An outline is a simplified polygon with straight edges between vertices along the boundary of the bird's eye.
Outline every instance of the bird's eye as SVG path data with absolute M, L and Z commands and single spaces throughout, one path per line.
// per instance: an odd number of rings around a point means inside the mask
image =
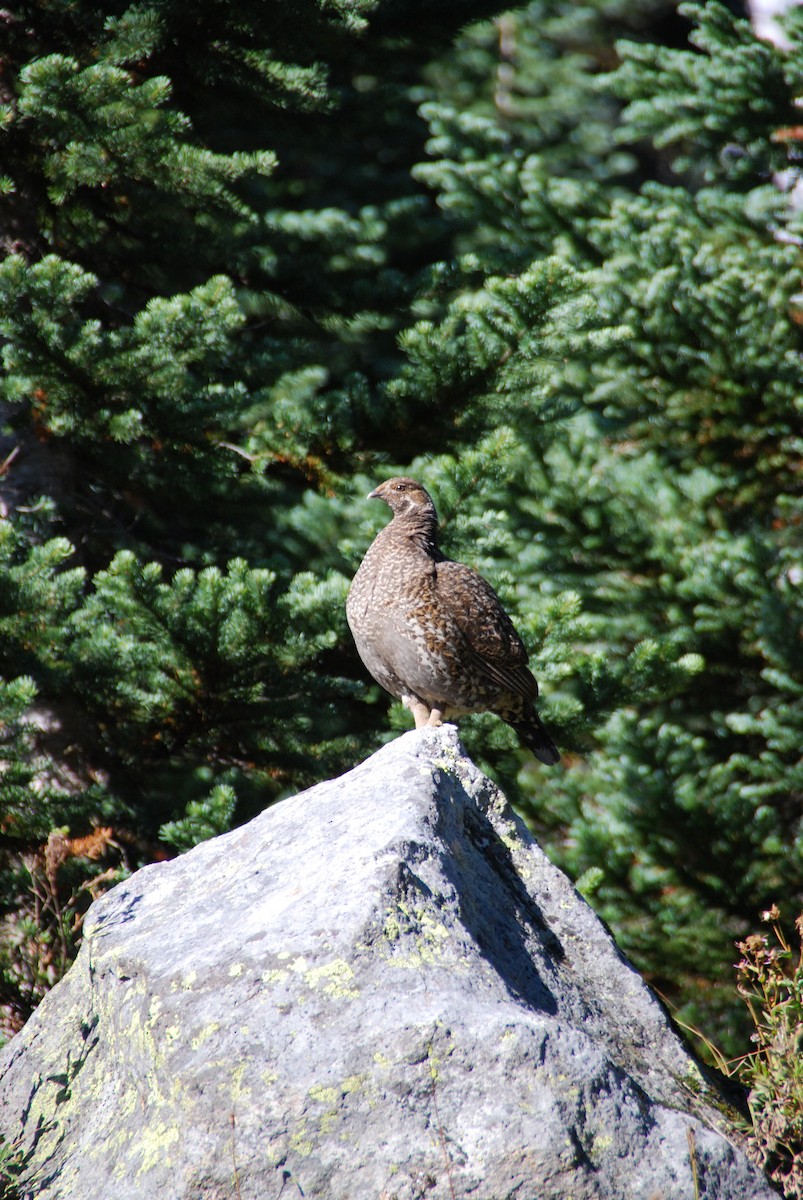
M 400 491 L 404 491 L 408 488 L 406 484 L 401 482 L 394 485 L 394 490 Z

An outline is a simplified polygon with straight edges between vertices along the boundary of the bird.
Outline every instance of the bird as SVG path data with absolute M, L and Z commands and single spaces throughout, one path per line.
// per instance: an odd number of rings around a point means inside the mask
M 545 765 L 556 764 L 561 756 L 535 709 L 539 685 L 528 667 L 528 651 L 491 585 L 473 568 L 444 556 L 439 547 L 439 523 L 435 505 L 428 491 L 411 477 L 399 476 L 388 479 L 369 493 L 368 499 L 380 499 L 390 507 L 393 517 L 371 543 L 350 585 L 345 612 L 361 660 L 373 678 L 412 712 L 416 728 L 441 725 L 444 719 L 489 710 L 511 726 L 523 744 Z

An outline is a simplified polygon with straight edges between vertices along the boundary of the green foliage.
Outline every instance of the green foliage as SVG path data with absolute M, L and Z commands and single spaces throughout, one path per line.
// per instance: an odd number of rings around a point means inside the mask
M 461 425 L 473 424 L 478 433 L 487 428 L 489 405 L 494 407 L 499 423 L 514 422 L 520 434 L 568 409 L 558 392 L 556 358 L 565 347 L 565 326 L 572 326 L 577 350 L 606 349 L 616 341 L 616 331 L 607 331 L 604 337 L 590 328 L 593 308 L 573 277 L 572 271 L 558 260 L 545 260 L 516 276 L 486 278 L 481 289 L 459 291 L 438 323 L 423 320 L 405 332 L 400 341 L 408 359 L 398 377 L 388 385 L 388 394 L 398 403 L 412 398 L 418 403 L 456 403 L 458 395 L 467 396 L 460 417 Z
M 121 188 L 144 181 L 169 194 L 181 197 L 191 178 L 195 192 L 228 208 L 238 208 L 237 199 L 227 185 L 250 169 L 270 172 L 276 163 L 272 155 L 217 155 L 183 140 L 190 123 L 182 114 L 165 108 L 171 93 L 170 79 L 156 76 L 136 85 L 130 73 L 112 64 L 100 63 L 82 68 L 74 58 L 56 53 L 32 62 L 20 72 L 17 111 L 19 120 L 33 124 L 47 152 L 43 165 L 51 202 L 60 206 L 83 187 Z
M 112 831 L 99 827 L 99 822 L 120 810 L 114 799 L 92 784 L 81 789 L 68 755 L 55 762 L 46 749 L 48 734 L 59 723 L 55 711 L 42 709 L 32 678 L 24 676 L 0 682 L 0 757 L 2 761 L 2 828 L 0 835 L 2 898 L 0 905 L 0 1000 L 5 1031 L 14 1031 L 66 969 L 75 954 L 81 918 L 98 885 L 105 886 L 122 878 L 120 846 L 115 845 L 108 854 Z M 89 812 L 96 827 L 86 837 L 70 842 L 67 835 L 71 825 L 85 826 Z
M 786 165 L 784 149 L 767 138 L 774 122 L 794 120 L 794 108 L 786 77 L 783 53 L 768 43 L 758 40 L 748 20 L 737 19 L 720 0 L 682 4 L 679 11 L 695 24 L 689 39 L 694 50 L 623 42 L 617 46 L 623 62 L 609 82 L 616 96 L 627 100 L 618 137 L 625 142 L 647 137 L 658 147 L 675 146 L 680 152 L 672 165 L 678 171 L 702 171 L 706 178 L 727 177 L 747 182 Z
M 19 1191 L 16 1184 L 22 1169 L 20 1158 L 4 1141 L 0 1140 L 0 1200 L 19 1200 Z
M 227 831 L 230 827 L 236 804 L 236 796 L 232 788 L 225 785 L 220 785 L 212 790 L 206 799 L 188 802 L 185 816 L 162 826 L 159 832 L 160 839 L 180 852 L 186 851 L 206 839 Z
M 36 690 L 33 679 L 23 676 L 15 679 L 0 681 L 0 708 L 4 714 L 4 723 L 0 730 L 0 744 L 2 748 L 4 767 L 3 779 L 4 797 L 4 807 L 21 809 L 29 797 L 28 786 L 34 774 L 34 767 L 30 760 L 26 743 L 25 715 L 31 708 L 36 696 Z
M 154 455 L 153 440 L 160 437 L 159 454 L 168 457 L 167 468 L 191 450 L 215 462 L 209 443 L 209 427 L 216 413 L 241 403 L 242 389 L 214 381 L 213 371 L 243 319 L 227 278 L 214 278 L 187 295 L 151 299 L 127 327 L 105 330 L 97 319 L 82 319 L 81 308 L 98 279 L 51 254 L 29 268 L 20 256 L 11 256 L 0 266 L 0 326 L 10 339 L 4 354 L 5 375 L 2 392 L 11 403 L 33 394 L 50 436 L 107 445 L 109 441 L 136 446 L 143 458 Z M 128 460 L 135 471 L 137 465 L 132 454 Z

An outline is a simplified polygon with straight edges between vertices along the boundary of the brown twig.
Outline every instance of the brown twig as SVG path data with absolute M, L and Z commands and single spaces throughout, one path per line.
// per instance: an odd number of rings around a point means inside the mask
M 231 1152 L 232 1158 L 234 1184 L 236 1196 L 236 1200 L 242 1200 L 239 1173 L 236 1157 L 235 1135 L 236 1129 L 236 1120 L 234 1110 L 230 1114 L 230 1122 L 232 1130 Z
M 694 1200 L 700 1200 L 700 1195 L 698 1171 L 695 1131 L 689 1126 L 686 1131 L 688 1143 L 693 1185 L 694 1196 Z
M 431 1096 L 437 1131 L 444 1157 L 451 1200 L 457 1200 L 453 1181 L 451 1157 L 447 1145 L 445 1132 L 439 1116 L 436 1093 L 437 1074 L 430 1064 L 431 1082 Z

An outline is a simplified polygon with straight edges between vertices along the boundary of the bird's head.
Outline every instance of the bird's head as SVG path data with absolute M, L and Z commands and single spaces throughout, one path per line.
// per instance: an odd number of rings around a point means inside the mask
M 396 516 L 418 519 L 423 518 L 428 521 L 437 521 L 434 504 L 429 494 L 421 484 L 408 477 L 394 477 L 384 482 L 371 492 L 368 498 L 377 498 L 386 502 Z

